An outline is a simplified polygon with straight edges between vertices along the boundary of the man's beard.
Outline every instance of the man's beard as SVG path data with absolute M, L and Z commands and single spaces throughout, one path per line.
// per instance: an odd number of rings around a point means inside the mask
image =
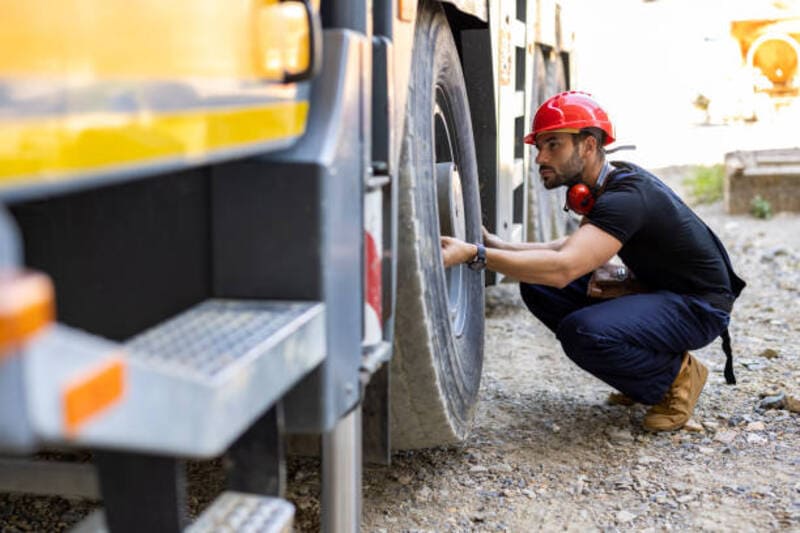
M 570 186 L 580 182 L 584 168 L 584 164 L 578 153 L 578 148 L 576 145 L 569 160 L 565 163 L 561 172 L 556 172 L 555 168 L 551 166 L 540 166 L 540 168 L 548 168 L 552 170 L 555 175 L 552 179 L 543 183 L 546 189 L 550 190 L 562 186 Z

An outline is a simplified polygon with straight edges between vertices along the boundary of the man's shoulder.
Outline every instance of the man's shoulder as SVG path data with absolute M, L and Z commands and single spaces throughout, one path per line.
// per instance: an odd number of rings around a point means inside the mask
M 654 177 L 653 174 L 640 166 L 628 161 L 617 160 L 613 161 L 609 162 L 614 168 L 611 173 L 611 175 L 617 176 L 630 175 L 628 176 L 650 177 Z
M 648 175 L 641 167 L 625 161 L 611 161 L 612 169 L 608 174 L 605 186 L 605 190 L 610 191 L 618 191 L 638 188 L 645 182 L 649 180 Z
M 645 190 L 662 189 L 663 182 L 656 175 L 642 167 L 633 163 L 626 161 L 609 161 L 614 168 L 609 174 L 609 188 L 622 189 L 632 189 Z

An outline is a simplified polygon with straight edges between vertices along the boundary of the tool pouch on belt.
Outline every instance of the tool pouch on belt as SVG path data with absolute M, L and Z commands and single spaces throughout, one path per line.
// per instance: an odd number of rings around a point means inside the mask
M 633 274 L 628 268 L 623 265 L 607 263 L 594 271 L 589 281 L 587 289 L 587 296 L 595 298 L 607 299 L 614 298 L 626 295 L 647 292 L 647 288 L 633 276 Z

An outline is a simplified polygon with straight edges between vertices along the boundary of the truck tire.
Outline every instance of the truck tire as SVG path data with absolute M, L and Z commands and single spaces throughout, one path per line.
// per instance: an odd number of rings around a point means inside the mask
M 399 172 L 398 279 L 394 353 L 391 364 L 391 398 L 392 444 L 395 449 L 422 448 L 459 442 L 465 438 L 471 425 L 482 373 L 484 331 L 484 276 L 461 265 L 443 269 L 439 234 L 456 236 L 468 242 L 479 242 L 481 238 L 481 219 L 476 158 L 469 107 L 457 50 L 444 13 L 438 5 L 423 2 L 418 12 Z

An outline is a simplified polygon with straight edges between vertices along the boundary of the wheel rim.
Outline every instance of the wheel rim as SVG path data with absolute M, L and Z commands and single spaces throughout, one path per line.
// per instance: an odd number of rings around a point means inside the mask
M 466 217 L 459 166 L 453 147 L 454 143 L 451 114 L 445 94 L 441 88 L 437 86 L 434 110 L 434 147 L 439 225 L 441 234 L 454 237 L 466 241 Z M 468 313 L 466 267 L 462 264 L 445 269 L 449 314 L 454 334 L 458 337 L 463 334 Z

